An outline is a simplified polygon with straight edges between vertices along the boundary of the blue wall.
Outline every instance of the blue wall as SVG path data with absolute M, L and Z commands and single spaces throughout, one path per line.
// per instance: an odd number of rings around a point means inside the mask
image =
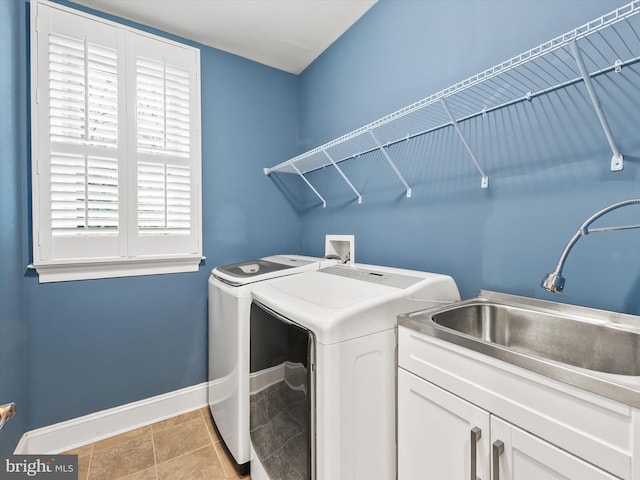
M 625 156 L 625 171 L 613 174 L 608 169 L 610 151 L 580 86 L 463 125 L 491 179 L 489 190 L 479 189 L 479 175 L 450 127 L 390 152 L 414 189 L 410 200 L 381 157 L 373 155 L 342 164 L 364 196 L 363 205 L 356 204 L 348 187 L 330 169 L 311 176 L 330 204 L 323 210 L 298 178 L 283 176 L 264 177 L 261 170 L 354 129 L 525 50 L 620 5 L 617 1 L 570 1 L 381 1 L 298 78 L 201 45 L 203 122 L 203 233 L 205 261 L 198 273 L 84 281 L 42 285 L 25 268 L 30 256 L 28 151 L 27 26 L 28 0 L 0 0 L 2 87 L 0 173 L 2 180 L 0 218 L 0 305 L 0 402 L 18 401 L 19 415 L 0 436 L 0 452 L 11 451 L 23 431 L 206 381 L 206 281 L 212 266 L 276 252 L 323 254 L 325 233 L 355 233 L 357 261 L 452 273 L 466 298 L 485 288 L 550 299 L 538 286 L 543 275 L 552 269 L 565 242 L 587 215 L 614 201 L 638 195 L 640 98 L 622 97 L 613 80 L 598 80 L 614 131 Z M 582 239 L 568 260 L 566 293 L 557 300 L 640 314 L 640 265 L 636 231 L 605 234 Z M 610 221 L 636 223 L 638 211 L 628 207 Z M 624 70 L 625 81 L 639 81 Z
M 27 158 L 24 143 L 23 107 L 26 103 L 20 76 L 10 72 L 19 72 L 25 60 L 19 56 L 26 40 L 20 37 L 15 27 L 24 21 L 23 6 L 17 2 L 1 1 L 0 6 L 0 90 L 0 177 L 2 184 L 0 191 L 0 404 L 17 402 L 17 413 L 0 434 L 0 452 L 12 451 L 24 430 L 26 420 L 25 397 L 24 337 L 25 321 L 22 299 L 22 274 L 25 264 L 23 230 L 23 216 L 25 208 L 24 185 Z
M 565 243 L 590 214 L 615 201 L 640 196 L 638 179 L 640 100 L 636 90 L 628 86 L 639 82 L 638 65 L 595 81 L 626 162 L 623 173 L 609 172 L 611 153 L 582 84 L 466 122 L 462 126 L 490 178 L 489 190 L 480 189 L 480 176 L 451 127 L 389 149 L 413 190 L 413 198 L 405 199 L 402 185 L 379 154 L 372 154 L 340 164 L 364 197 L 360 206 L 347 186 L 332 168 L 308 175 L 329 204 L 324 210 L 310 190 L 297 200 L 302 216 L 303 250 L 308 254 L 321 254 L 324 234 L 356 234 L 356 260 L 447 273 L 455 277 L 464 298 L 474 296 L 482 288 L 640 314 L 640 252 L 637 247 L 640 231 L 616 232 L 582 238 L 572 253 L 564 270 L 568 282 L 563 296 L 551 296 L 538 287 L 543 275 L 552 270 Z M 571 1 L 381 1 L 301 74 L 301 151 L 320 145 L 518 54 L 622 5 L 616 1 L 579 2 Z M 640 207 L 629 207 L 601 224 L 637 223 Z M 634 95 L 621 95 L 621 84 Z
M 27 150 L 27 136 L 19 137 L 20 129 L 26 129 L 27 89 L 17 90 L 27 77 L 27 28 L 23 17 L 30 4 L 24 0 L 17 2 L 1 1 L 4 31 L 2 44 L 3 88 L 16 92 L 4 96 L 0 120 L 7 143 L 2 144 L 3 207 L 0 213 L 3 294 L 9 309 L 6 323 L 3 303 L 3 329 L 14 319 L 17 332 L 0 345 L 8 344 L 11 363 L 21 360 L 20 331 L 26 320 L 26 365 L 18 375 L 26 379 L 26 388 L 10 377 L 8 381 L 16 384 L 16 395 L 6 395 L 19 401 L 21 411 L 28 412 L 17 431 L 28 430 L 203 382 L 207 379 L 207 278 L 214 265 L 280 252 L 300 253 L 300 222 L 298 213 L 261 170 L 263 166 L 296 154 L 298 131 L 298 77 L 195 43 L 201 49 L 203 157 L 203 250 L 207 259 L 196 273 L 39 284 L 36 275 L 25 269 L 31 249 L 28 222 L 27 204 L 30 194 L 30 181 L 25 172 L 30 159 L 16 154 Z M 3 436 L 9 447 L 18 437 Z M 148 31 L 175 39 L 161 32 L 138 26 Z M 5 209 L 5 195 L 10 208 Z M 0 451 L 9 450 L 4 443 Z

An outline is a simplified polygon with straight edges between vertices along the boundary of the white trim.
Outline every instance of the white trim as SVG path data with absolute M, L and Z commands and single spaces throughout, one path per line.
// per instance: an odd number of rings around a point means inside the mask
M 290 384 L 291 377 L 291 373 L 300 369 L 304 369 L 301 363 L 285 361 L 278 365 L 261 370 L 257 372 L 250 373 L 249 377 L 250 387 L 250 394 L 253 395 L 271 386 L 283 381 L 287 382 L 290 388 L 295 390 L 304 389 L 299 385 Z
M 76 280 L 187 272 L 197 272 L 202 252 L 202 182 L 200 52 L 198 48 L 148 33 L 45 0 L 31 0 L 31 28 L 32 142 L 32 192 L 33 262 L 41 283 Z M 103 148 L 92 144 L 75 144 L 67 142 L 53 142 L 51 137 L 50 90 L 52 82 L 48 70 L 49 41 L 47 36 L 52 32 L 83 40 L 83 48 L 88 51 L 87 42 L 112 49 L 117 53 L 117 145 L 108 157 L 118 161 L 118 233 L 74 235 L 52 227 L 52 205 L 59 202 L 51 196 L 52 168 L 51 153 L 67 155 L 101 156 Z M 174 163 L 189 167 L 190 234 L 140 234 L 138 223 L 138 165 L 141 157 L 150 157 L 138 153 L 136 105 L 137 77 L 135 62 L 141 55 L 188 71 L 188 87 L 190 146 L 188 157 L 180 160 L 164 155 L 151 155 L 158 164 Z M 56 211 L 65 211 L 59 218 L 73 215 L 74 209 L 56 205 Z M 85 172 L 85 187 L 90 182 Z M 66 194 L 61 203 L 67 204 Z
M 28 453 L 28 440 L 27 433 L 23 434 L 15 448 L 14 453 L 15 454 L 26 454 L 27 451 Z
M 259 392 L 283 380 L 285 376 L 285 362 L 278 365 L 261 370 L 257 372 L 250 373 L 249 379 L 250 385 L 250 395 L 254 395 Z
M 207 406 L 207 382 L 94 413 L 37 429 L 24 433 L 13 454 L 55 454 L 66 451 L 178 415 Z
M 116 259 L 112 261 L 66 262 L 53 262 L 34 264 L 29 264 L 28 268 L 36 270 L 39 275 L 39 283 L 108 278 L 174 273 L 195 272 L 199 270 L 199 263 L 206 258 L 198 254 L 193 256 L 157 258 L 151 259 L 138 258 Z
M 78 9 L 73 7 L 66 6 L 49 0 L 37 0 L 38 4 L 48 6 L 52 8 L 82 17 L 94 20 L 100 23 L 127 31 L 131 32 L 163 42 L 167 44 L 179 47 L 189 46 L 188 44 L 178 41 L 172 40 L 168 38 L 144 31 L 131 26 L 104 18 Z

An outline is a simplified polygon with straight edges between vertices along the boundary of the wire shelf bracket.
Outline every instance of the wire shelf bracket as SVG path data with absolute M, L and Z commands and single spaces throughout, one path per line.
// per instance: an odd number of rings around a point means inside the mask
M 588 92 L 590 98 L 613 154 L 611 161 L 611 171 L 619 171 L 623 170 L 623 156 L 618 148 L 610 128 L 596 91 L 595 90 L 590 75 L 585 66 L 580 48 L 575 40 L 571 44 L 571 49 Z M 621 66 L 621 62 L 617 61 L 615 65 L 615 71 L 619 73 Z
M 368 131 L 378 148 L 382 153 L 387 161 L 403 184 L 406 190 L 406 197 L 410 198 L 412 194 L 411 188 L 406 181 L 400 172 L 384 147 L 379 141 L 372 130 Z
M 487 175 L 480 165 L 475 154 L 474 153 L 465 136 L 461 130 L 457 121 L 454 117 L 444 97 L 440 99 L 440 100 L 443 107 L 450 121 L 474 163 L 476 167 L 480 173 L 482 177 L 481 182 L 481 188 L 488 188 L 489 180 Z
M 326 157 L 330 162 L 337 170 L 342 177 L 348 185 L 356 195 L 358 200 L 357 199 L 358 204 L 362 204 L 362 197 L 361 195 L 348 178 L 333 159 L 326 150 L 323 149 L 322 151 Z
M 304 175 L 333 165 L 356 195 L 360 204 L 363 198 L 337 165 L 343 161 L 364 157 L 373 152 L 380 151 L 406 189 L 406 197 L 411 197 L 411 188 L 399 171 L 389 153 L 392 146 L 453 126 L 482 177 L 481 188 L 488 188 L 489 180 L 469 142 L 462 132 L 464 123 L 479 116 L 517 105 L 584 82 L 594 109 L 613 153 L 611 171 L 623 170 L 623 156 L 615 140 L 594 86 L 594 79 L 600 76 L 611 76 L 629 66 L 636 75 L 640 58 L 640 0 L 630 0 L 627 4 L 468 78 L 330 141 L 264 170 L 266 176 L 273 173 L 298 174 L 313 189 Z M 640 86 L 629 80 L 619 84 L 632 95 L 639 95 Z M 533 109 L 524 109 L 533 115 Z M 314 188 L 315 194 L 324 201 Z
M 320 194 L 316 189 L 300 171 L 296 166 L 295 164 L 292 164 L 292 166 L 298 174 L 310 188 L 315 194 L 322 202 L 323 206 L 323 208 L 326 208 L 326 201 Z

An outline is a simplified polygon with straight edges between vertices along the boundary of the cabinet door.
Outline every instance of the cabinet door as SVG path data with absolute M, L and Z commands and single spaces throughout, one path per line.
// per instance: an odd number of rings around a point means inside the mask
M 399 368 L 398 379 L 398 480 L 468 480 L 472 479 L 489 480 L 490 417 L 489 413 L 404 370 Z M 475 460 L 475 476 L 472 472 Z
M 614 480 L 618 478 L 605 472 L 582 460 L 492 415 L 491 423 L 492 480 Z

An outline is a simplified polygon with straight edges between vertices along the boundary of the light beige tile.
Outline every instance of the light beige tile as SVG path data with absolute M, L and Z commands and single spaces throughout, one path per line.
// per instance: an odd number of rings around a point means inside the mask
M 161 463 L 176 457 L 196 450 L 208 445 L 213 445 L 204 422 L 199 413 L 197 419 L 186 422 L 183 422 L 171 427 L 165 428 L 157 432 L 154 430 L 153 438 L 154 442 L 157 463 Z
M 246 480 L 250 480 L 249 476 L 242 477 L 238 475 L 216 433 L 208 407 L 200 409 L 159 422 L 152 426 L 144 427 L 88 445 L 77 448 L 65 453 L 78 455 L 79 480 Z
M 218 434 L 215 429 L 212 418 L 209 412 L 208 407 L 206 412 L 202 412 L 203 420 L 206 426 L 212 442 L 215 443 L 220 441 Z
M 190 412 L 173 417 L 156 423 L 152 425 L 154 432 L 158 432 L 164 429 L 168 428 L 187 422 L 197 419 L 201 419 L 202 416 L 199 410 L 195 410 Z
M 88 444 L 68 451 L 63 453 L 64 454 L 83 456 L 90 455 L 92 454 L 94 444 Z
M 88 476 L 91 458 L 91 455 L 84 455 L 78 457 L 78 480 L 87 480 Z
M 87 480 L 90 461 L 94 446 L 94 444 L 88 444 L 62 453 L 68 455 L 78 455 L 78 480 Z
M 224 479 L 232 479 L 237 477 L 237 473 L 228 456 L 226 451 L 222 444 L 216 443 L 214 447 L 218 456 L 219 461 L 224 473 Z
M 225 480 L 224 472 L 218 461 L 213 445 L 208 445 L 205 447 L 163 463 L 159 463 L 157 467 L 158 471 L 158 480 Z
M 147 426 L 129 431 L 94 443 L 94 452 L 125 442 L 147 435 L 151 435 L 151 426 Z
M 154 466 L 149 468 L 121 478 L 120 480 L 157 480 L 156 466 Z
M 146 469 L 153 466 L 155 461 L 153 449 L 152 434 L 147 434 L 129 441 L 121 442 L 98 451 L 94 452 L 92 456 L 89 471 L 88 480 L 114 480 Z

